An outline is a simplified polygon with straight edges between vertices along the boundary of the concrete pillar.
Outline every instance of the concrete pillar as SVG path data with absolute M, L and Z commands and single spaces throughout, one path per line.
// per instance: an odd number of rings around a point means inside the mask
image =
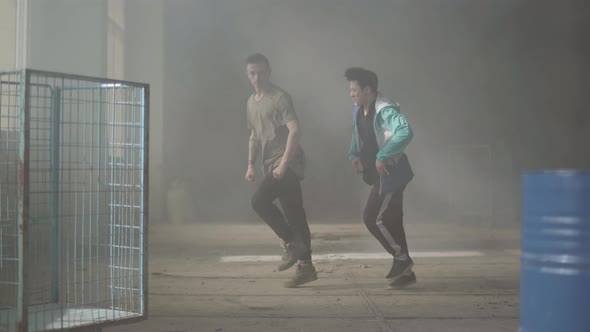
M 0 1 L 0 40 L 2 40 L 2 47 L 0 47 L 0 70 L 13 69 L 16 67 L 16 14 L 17 0 L 8 0 L 6 1 Z
M 102 77 L 106 76 L 107 60 L 106 51 L 107 37 L 107 2 L 100 0 L 88 0 L 84 1 L 70 0 L 54 0 L 50 1 L 32 1 L 28 2 L 29 19 L 29 31 L 28 35 L 29 41 L 28 55 L 29 67 L 35 69 Z
M 163 21 L 163 10 L 164 2 L 157 0 L 127 0 L 125 11 L 126 20 L 125 45 L 125 80 L 144 82 L 150 84 L 150 153 L 149 157 L 150 177 L 150 189 L 149 212 L 151 221 L 164 220 L 164 206 L 166 187 L 162 182 L 162 171 L 163 113 L 164 109 L 163 92 Z

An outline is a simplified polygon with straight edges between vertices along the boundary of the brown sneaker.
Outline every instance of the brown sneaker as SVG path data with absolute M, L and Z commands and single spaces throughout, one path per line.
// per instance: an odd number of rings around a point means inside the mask
M 317 280 L 317 274 L 314 266 L 310 263 L 299 263 L 296 270 L 295 274 L 291 280 L 285 282 L 284 287 L 289 288 L 294 288 L 303 284 Z
M 290 242 L 292 243 L 283 243 L 284 252 L 281 258 L 281 262 L 277 268 L 278 271 L 283 271 L 288 269 L 292 267 L 297 261 L 304 252 L 306 247 L 301 242 L 295 241 Z

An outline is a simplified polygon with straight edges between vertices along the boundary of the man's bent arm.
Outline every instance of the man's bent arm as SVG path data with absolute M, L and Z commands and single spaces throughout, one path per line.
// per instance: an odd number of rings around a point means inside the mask
M 381 112 L 382 118 L 388 128 L 392 131 L 393 135 L 392 139 L 384 146 L 380 150 L 377 155 L 377 160 L 384 161 L 403 152 L 412 139 L 413 137 L 413 132 L 405 117 L 400 113 L 392 108 L 388 108 Z
M 297 120 L 289 120 L 286 125 L 289 131 L 285 151 L 281 160 L 281 165 L 287 166 L 289 161 L 291 160 L 297 149 L 300 135 L 299 129 L 299 125 Z
M 257 156 L 258 156 L 258 149 L 259 145 L 257 139 L 256 140 L 256 135 L 254 130 L 251 130 L 251 134 L 249 140 L 249 147 L 248 152 L 249 150 L 248 157 L 248 164 L 249 166 L 253 166 L 255 164 Z

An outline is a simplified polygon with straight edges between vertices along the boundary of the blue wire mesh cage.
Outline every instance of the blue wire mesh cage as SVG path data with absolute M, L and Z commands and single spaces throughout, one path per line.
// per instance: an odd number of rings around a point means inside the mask
M 49 331 L 94 326 L 145 318 L 147 314 L 147 272 L 148 147 L 149 86 L 145 84 L 47 72 L 27 69 L 0 73 L 0 332 L 23 331 Z

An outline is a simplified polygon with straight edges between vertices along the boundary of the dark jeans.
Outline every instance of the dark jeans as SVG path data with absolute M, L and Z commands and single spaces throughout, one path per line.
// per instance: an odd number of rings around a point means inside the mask
M 252 204 L 253 208 L 262 219 L 268 224 L 278 237 L 287 243 L 291 242 L 295 237 L 299 239 L 307 246 L 308 252 L 298 259 L 307 260 L 311 260 L 311 239 L 305 211 L 303 207 L 302 193 L 299 179 L 291 170 L 287 170 L 283 178 L 280 180 L 273 178 L 272 173 L 266 176 L 252 197 Z M 274 204 L 275 198 L 279 200 L 282 211 Z
M 397 257 L 404 254 L 409 254 L 405 232 L 403 225 L 403 188 L 392 194 L 380 195 L 380 185 L 378 181 L 373 187 L 369 195 L 364 211 L 363 219 L 366 226 L 371 233 L 390 254 Z

